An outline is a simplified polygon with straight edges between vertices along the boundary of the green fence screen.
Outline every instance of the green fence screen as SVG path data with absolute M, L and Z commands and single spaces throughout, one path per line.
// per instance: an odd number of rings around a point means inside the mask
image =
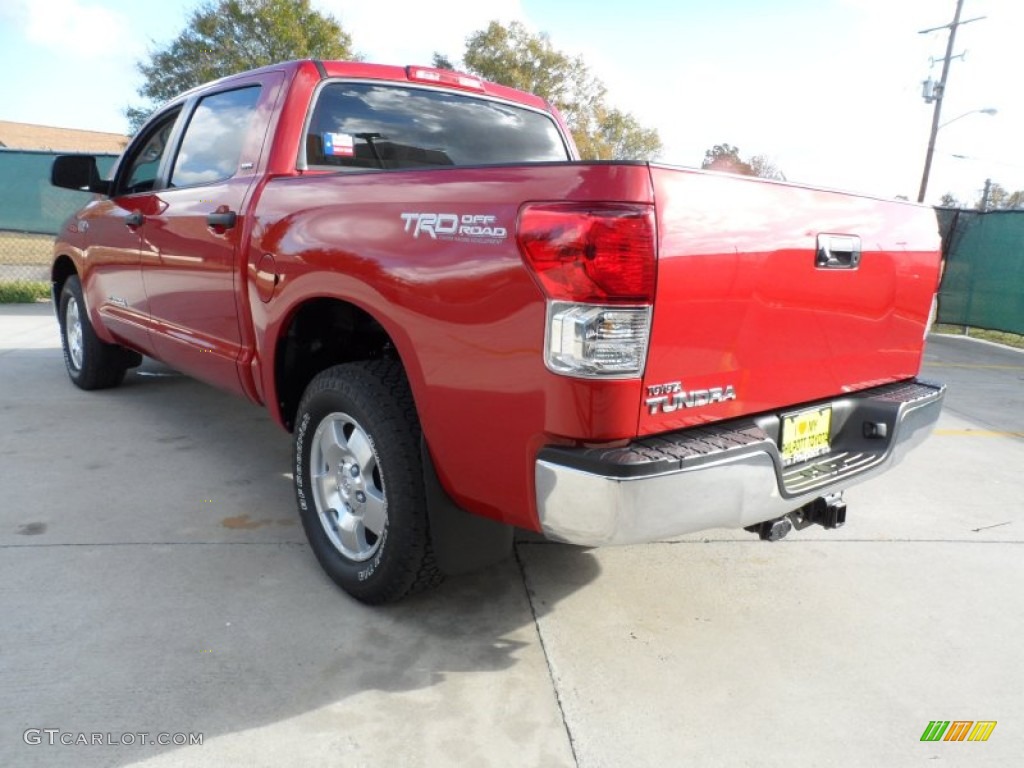
M 65 153 L 1 149 L 0 154 L 0 230 L 53 235 L 57 233 L 62 223 L 91 198 L 89 193 L 55 188 L 50 185 L 50 171 L 54 156 Z M 100 176 L 106 177 L 117 155 L 97 155 Z
M 940 292 L 938 322 L 1024 334 L 1024 210 L 978 212 L 966 210 L 938 209 L 945 261 L 945 270 Z

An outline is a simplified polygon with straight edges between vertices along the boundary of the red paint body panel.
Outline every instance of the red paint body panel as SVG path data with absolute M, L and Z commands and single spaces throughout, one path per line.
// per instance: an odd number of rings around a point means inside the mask
M 145 347 L 151 343 L 148 330 L 149 302 L 143 286 L 142 265 L 156 262 L 157 255 L 142 237 L 139 228 L 126 227 L 122 219 L 134 210 L 125 206 L 122 201 L 102 199 L 91 202 L 78 214 L 77 233 L 70 238 L 69 245 L 74 244 L 80 248 L 80 274 L 87 304 L 93 314 L 92 321 L 98 335 L 106 342 L 116 341 L 136 347 Z M 138 205 L 149 210 L 151 201 L 139 201 Z M 123 299 L 124 304 L 109 302 L 111 296 Z M 101 322 L 98 317 L 101 312 L 104 317 Z
M 79 213 L 57 244 L 57 254 L 70 255 L 83 278 L 90 315 L 100 336 L 166 360 L 184 371 L 265 404 L 282 425 L 276 378 L 280 341 L 304 304 L 324 299 L 348 302 L 374 317 L 389 334 L 408 374 L 427 442 L 445 490 L 467 510 L 527 528 L 538 529 L 534 481 L 535 456 L 543 445 L 613 443 L 733 416 L 778 409 L 915 375 L 920 365 L 925 325 L 938 278 L 938 238 L 934 213 L 926 208 L 736 177 L 641 164 L 567 163 L 336 173 L 299 168 L 307 110 L 322 76 L 309 61 L 282 64 L 220 81 L 179 97 L 184 113 L 197 96 L 258 81 L 265 86 L 237 174 L 224 182 L 93 202 Z M 515 244 L 516 222 L 524 204 L 565 201 L 654 204 L 658 239 L 657 283 L 646 371 L 642 378 L 605 380 L 571 378 L 550 372 L 544 364 L 546 300 Z M 490 215 L 507 234 L 486 242 L 416 236 L 402 213 Z M 733 386 L 736 399 L 652 416 L 644 403 L 647 387 L 677 381 L 689 389 Z M 815 269 L 815 238 L 820 233 L 859 235 L 864 258 L 856 270 Z M 327 76 L 407 82 L 405 68 L 326 61 Z M 554 113 L 542 99 L 486 83 L 484 94 Z M 206 213 L 237 210 L 238 225 L 225 233 L 205 226 Z M 124 226 L 123 216 L 143 208 L 147 221 L 137 232 Z M 88 234 L 73 229 L 88 221 Z
M 536 166 L 324 175 L 270 181 L 264 189 L 256 211 L 258 236 L 249 253 L 272 253 L 282 280 L 275 298 L 266 304 L 252 298 L 267 400 L 275 402 L 273 345 L 298 305 L 320 297 L 341 298 L 362 308 L 381 323 L 394 341 L 409 375 L 423 427 L 443 484 L 456 501 L 475 512 L 533 528 L 533 461 L 540 445 L 568 441 L 607 441 L 635 436 L 640 381 L 583 381 L 549 373 L 543 362 L 545 300 L 521 257 L 512 236 L 520 205 L 525 201 L 627 199 L 646 203 L 652 199 L 647 167 L 565 164 Z M 406 232 L 402 212 L 435 211 L 490 215 L 510 233 L 500 244 L 482 244 L 440 240 Z
M 644 378 L 645 387 L 679 380 L 686 391 L 733 385 L 737 399 L 655 416 L 641 407 L 640 434 L 650 434 L 719 419 L 771 410 L 912 377 L 919 371 L 928 315 L 939 280 L 939 237 L 934 216 L 922 207 L 754 179 L 655 166 L 652 170 L 659 225 L 659 270 L 650 354 Z M 815 267 L 816 239 L 819 233 L 859 235 L 864 251 L 858 269 L 825 270 Z

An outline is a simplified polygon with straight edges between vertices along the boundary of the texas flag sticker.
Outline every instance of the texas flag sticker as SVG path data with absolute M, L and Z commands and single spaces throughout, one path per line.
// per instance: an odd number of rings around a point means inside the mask
M 323 143 L 325 156 L 337 156 L 350 157 L 354 156 L 354 139 L 352 135 L 341 133 L 323 133 Z

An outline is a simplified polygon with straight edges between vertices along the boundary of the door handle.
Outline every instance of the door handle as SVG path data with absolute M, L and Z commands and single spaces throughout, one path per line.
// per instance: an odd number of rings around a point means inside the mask
M 135 228 L 141 226 L 146 219 L 140 211 L 135 211 L 124 218 L 124 224 L 130 228 Z
M 819 269 L 857 269 L 861 258 L 861 244 L 859 236 L 851 235 L 819 234 L 817 238 L 817 244 L 815 264 Z
M 211 227 L 227 229 L 235 227 L 237 219 L 237 214 L 233 211 L 227 211 L 225 212 L 214 212 L 207 215 L 206 220 L 207 226 Z

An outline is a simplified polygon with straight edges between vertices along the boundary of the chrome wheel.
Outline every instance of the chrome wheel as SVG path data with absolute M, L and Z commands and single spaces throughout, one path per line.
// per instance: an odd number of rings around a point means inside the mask
M 67 302 L 65 313 L 65 333 L 71 364 L 77 370 L 81 370 L 83 361 L 83 333 L 79 307 L 77 300 L 72 295 Z
M 443 577 L 433 553 L 427 510 L 421 433 L 410 388 L 400 363 L 389 358 L 340 364 L 321 370 L 308 383 L 294 418 L 294 482 L 300 518 L 312 551 L 327 575 L 351 596 L 369 605 L 389 602 L 439 583 Z
M 377 454 L 368 435 L 355 419 L 344 413 L 331 413 L 321 421 L 312 439 L 309 470 L 314 500 L 320 523 L 333 546 L 344 556 L 354 561 L 365 561 L 373 557 L 381 545 L 388 520 L 386 497 Z
M 77 275 L 70 275 L 64 282 L 60 290 L 56 315 L 59 322 L 61 343 L 65 365 L 70 379 L 79 389 L 92 390 L 113 387 L 121 383 L 128 368 L 133 367 L 141 362 L 141 356 L 115 343 L 104 342 L 92 327 L 84 299 L 80 280 Z

